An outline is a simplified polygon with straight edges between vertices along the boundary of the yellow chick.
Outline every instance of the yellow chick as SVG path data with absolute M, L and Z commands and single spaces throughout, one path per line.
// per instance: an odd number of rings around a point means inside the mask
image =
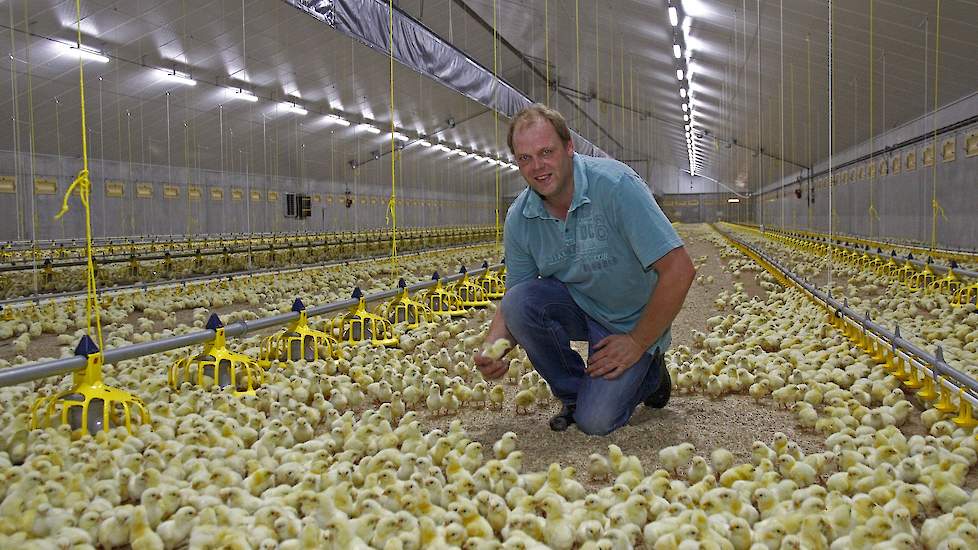
M 530 412 L 529 409 L 534 402 L 535 398 L 534 392 L 531 390 L 518 391 L 515 397 L 515 410 L 516 414 L 526 414 Z
M 517 434 L 511 431 L 509 431 L 504 433 L 500 439 L 493 445 L 494 456 L 498 459 L 503 459 L 516 449 Z
M 609 479 L 611 472 L 608 460 L 603 456 L 597 453 L 591 453 L 588 458 L 588 472 L 592 481 L 603 480 Z
M 150 550 L 164 550 L 165 546 L 160 536 L 150 528 L 146 518 L 146 510 L 140 505 L 133 507 L 132 514 L 127 517 L 129 524 L 129 538 L 131 547 Z
M 691 483 L 697 483 L 713 473 L 706 459 L 701 456 L 697 455 L 692 457 L 689 470 L 687 473 L 687 480 Z
M 161 523 L 157 529 L 157 531 L 166 549 L 171 550 L 180 546 L 189 538 L 197 513 L 196 509 L 190 506 L 184 506 L 177 510 L 168 520 Z
M 500 338 L 495 341 L 483 350 L 483 355 L 494 360 L 498 360 L 502 358 L 508 350 L 512 347 L 512 343 L 508 339 Z
M 550 495 L 545 498 L 540 504 L 545 516 L 544 542 L 551 547 L 560 550 L 568 550 L 573 547 L 576 536 L 575 529 L 564 509 L 564 505 L 558 497 Z
M 662 467 L 674 474 L 678 474 L 679 468 L 683 467 L 689 462 L 693 455 L 695 448 L 691 443 L 685 442 L 681 444 L 664 448 L 659 451 L 658 456 Z
M 489 398 L 490 408 L 498 409 L 502 409 L 505 398 L 505 394 L 503 386 L 499 385 L 495 385 L 489 392 Z
M 726 471 L 728 469 L 734 464 L 735 460 L 733 453 L 723 448 L 717 448 L 711 452 L 711 464 L 714 471 L 719 475 Z

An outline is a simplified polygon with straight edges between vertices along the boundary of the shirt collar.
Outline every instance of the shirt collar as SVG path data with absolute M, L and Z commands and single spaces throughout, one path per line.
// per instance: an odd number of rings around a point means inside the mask
M 573 211 L 580 206 L 584 204 L 589 204 L 591 201 L 588 195 L 589 183 L 587 179 L 583 160 L 580 154 L 574 152 L 573 162 L 574 170 L 573 174 L 574 182 L 574 192 L 569 211 Z M 526 218 L 556 219 L 546 209 L 540 196 L 528 186 L 527 191 L 527 198 L 524 205 L 522 213 Z

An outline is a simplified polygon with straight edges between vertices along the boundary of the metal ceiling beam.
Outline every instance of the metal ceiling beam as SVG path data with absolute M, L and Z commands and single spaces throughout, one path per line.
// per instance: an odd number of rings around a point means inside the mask
M 624 152 L 625 147 L 608 132 L 604 127 L 600 125 L 569 95 L 561 91 L 559 86 L 555 86 L 556 92 L 572 104 L 585 119 L 595 125 L 595 127 L 615 145 Z M 501 45 L 511 52 L 514 55 L 538 77 L 545 80 L 546 78 L 526 55 L 520 51 L 507 40 L 497 30 L 496 35 Z M 457 5 L 468 15 L 488 32 L 493 34 L 493 27 L 476 12 L 462 0 L 451 0 Z

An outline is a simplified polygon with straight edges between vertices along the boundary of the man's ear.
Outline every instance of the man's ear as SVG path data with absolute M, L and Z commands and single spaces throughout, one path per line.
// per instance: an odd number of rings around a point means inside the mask
M 570 157 L 575 152 L 573 139 L 569 139 L 565 147 L 566 152 Z

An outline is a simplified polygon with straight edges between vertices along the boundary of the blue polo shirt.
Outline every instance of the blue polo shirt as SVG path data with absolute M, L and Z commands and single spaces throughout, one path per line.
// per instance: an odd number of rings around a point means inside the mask
M 504 235 L 507 287 L 538 277 L 553 277 L 565 283 L 574 301 L 590 316 L 614 333 L 626 333 L 634 328 L 657 283 L 657 274 L 651 267 L 653 263 L 672 250 L 684 245 L 656 203 L 648 186 L 630 167 L 616 160 L 574 154 L 574 192 L 566 222 L 550 215 L 539 195 L 528 187 L 521 192 L 509 209 L 506 218 Z M 652 354 L 656 347 L 665 352 L 671 342 L 671 330 L 667 330 L 649 350 Z

